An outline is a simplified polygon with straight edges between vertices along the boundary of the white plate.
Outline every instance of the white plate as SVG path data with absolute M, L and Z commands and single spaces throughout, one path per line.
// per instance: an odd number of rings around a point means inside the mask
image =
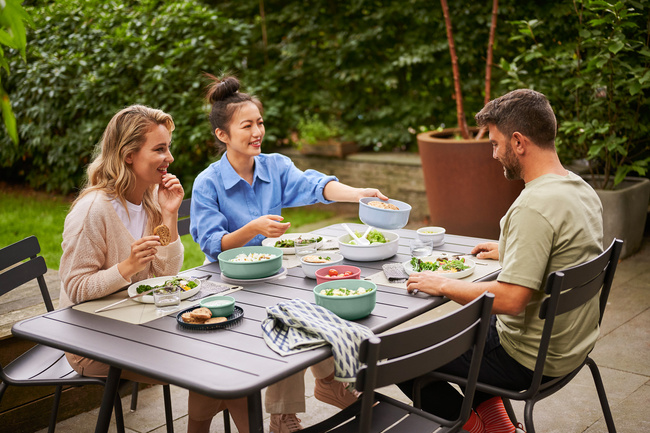
M 443 276 L 452 279 L 460 279 L 466 277 L 470 275 L 475 271 L 476 263 L 472 260 L 465 258 L 465 264 L 469 266 L 469 268 L 459 272 L 452 273 L 448 273 L 436 271 L 433 271 L 441 276 Z M 415 273 L 411 264 L 410 260 L 402 264 L 407 274 L 411 275 L 411 274 Z M 436 258 L 441 257 L 440 255 L 431 256 L 422 258 L 423 261 L 428 261 L 432 262 L 436 260 Z M 442 257 L 449 257 L 446 255 L 442 255 Z
M 148 285 L 154 287 L 154 286 L 163 285 L 166 281 L 176 277 L 177 276 L 165 276 L 161 277 L 152 278 L 140 281 L 129 286 L 128 290 L 128 294 L 130 297 L 138 295 L 137 288 L 141 285 Z M 182 276 L 184 279 L 193 281 L 197 283 L 196 287 L 188 291 L 181 291 L 181 300 L 187 299 L 200 291 L 201 284 L 200 280 L 184 276 Z M 132 300 L 145 303 L 154 303 L 153 295 L 146 295 Z
M 254 279 L 242 279 L 230 278 L 221 273 L 221 280 L 226 283 L 230 284 L 243 285 L 252 284 L 279 279 L 286 278 L 287 272 L 287 268 L 281 267 L 276 273 L 270 276 Z
M 316 246 L 317 249 L 321 247 L 326 239 L 326 237 L 321 235 L 310 233 L 292 233 L 288 234 L 285 234 L 279 237 L 271 238 L 267 238 L 262 241 L 262 246 L 266 246 L 275 247 L 275 243 L 279 240 L 285 240 L 289 239 L 293 240 L 299 237 L 308 238 L 315 238 L 322 237 L 323 239 L 322 241 L 317 243 Z M 293 246 L 289 248 L 279 248 L 283 253 L 285 255 L 291 255 L 295 254 L 295 250 Z

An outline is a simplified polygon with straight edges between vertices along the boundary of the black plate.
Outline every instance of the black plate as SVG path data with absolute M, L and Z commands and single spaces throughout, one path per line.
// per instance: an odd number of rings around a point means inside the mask
M 176 317 L 178 325 L 185 328 L 189 329 L 198 330 L 210 330 L 224 328 L 229 327 L 243 317 L 244 313 L 243 309 L 239 306 L 235 306 L 233 314 L 227 317 L 227 320 L 223 322 L 210 324 L 192 324 L 184 322 L 181 317 L 184 313 L 193 311 L 193 310 L 201 307 L 195 306 L 184 310 L 178 313 Z

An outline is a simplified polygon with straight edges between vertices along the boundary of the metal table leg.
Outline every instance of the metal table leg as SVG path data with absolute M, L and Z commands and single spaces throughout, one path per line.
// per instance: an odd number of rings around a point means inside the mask
M 119 380 L 121 373 L 121 369 L 116 367 L 111 366 L 107 378 L 96 426 L 95 433 L 106 433 L 108 431 L 113 410 L 115 397 L 118 391 Z

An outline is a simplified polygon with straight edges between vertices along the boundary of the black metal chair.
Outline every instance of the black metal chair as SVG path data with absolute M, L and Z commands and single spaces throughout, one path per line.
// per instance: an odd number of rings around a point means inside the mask
M 36 345 L 4 367 L 0 364 L 0 401 L 9 386 L 55 386 L 55 390 L 53 406 L 51 413 L 48 431 L 52 433 L 55 429 L 59 404 L 62 390 L 64 386 L 105 385 L 105 379 L 81 376 L 74 371 L 67 361 L 63 351 L 42 345 Z M 8 246 L 0 249 L 0 297 L 34 279 L 37 280 L 47 311 L 54 310 L 44 277 L 47 270 L 44 258 L 38 255 L 40 251 L 40 245 L 34 235 Z M 118 395 L 115 401 L 115 414 L 116 424 L 118 432 L 124 432 L 124 427 L 121 402 Z
M 571 381 L 585 365 L 589 366 L 597 391 L 603 413 L 609 433 L 615 433 L 616 429 L 598 367 L 594 360 L 589 356 L 571 373 L 542 383 L 543 370 L 551 337 L 555 317 L 568 312 L 584 304 L 599 294 L 599 325 L 602 320 L 623 244 L 622 240 L 615 239 L 608 249 L 596 258 L 583 264 L 564 270 L 551 273 L 547 281 L 545 292 L 549 296 L 543 301 L 539 314 L 540 319 L 545 319 L 538 355 L 531 384 L 528 389 L 515 391 L 480 383 L 476 385 L 477 390 L 502 397 L 507 410 L 514 424 L 516 421 L 510 400 L 518 400 L 525 401 L 524 417 L 525 427 L 528 433 L 535 433 L 533 421 L 533 406 L 539 401 L 557 392 Z M 464 378 L 432 371 L 428 376 L 437 380 L 444 380 L 462 385 L 467 382 Z
M 384 431 L 409 433 L 424 431 L 446 433 L 461 431 L 470 414 L 473 396 L 488 329 L 494 295 L 486 292 L 472 302 L 445 316 L 418 326 L 374 337 L 363 341 L 360 348 L 359 359 L 365 365 L 360 368 L 356 378 L 356 389 L 363 392 L 359 401 L 322 422 L 301 431 L 301 433 L 328 432 L 357 432 Z M 439 367 L 464 353 L 474 347 L 465 396 L 460 414 L 457 419 L 447 420 L 379 393 L 374 389 L 416 378 L 435 368 Z

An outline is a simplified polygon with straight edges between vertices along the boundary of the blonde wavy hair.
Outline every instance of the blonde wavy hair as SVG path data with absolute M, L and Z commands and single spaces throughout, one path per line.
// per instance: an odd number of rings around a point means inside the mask
M 73 206 L 85 195 L 94 191 L 101 191 L 107 194 L 111 199 L 118 198 L 126 208 L 126 194 L 136 185 L 136 178 L 130 165 L 126 163 L 126 157 L 140 150 L 146 140 L 146 136 L 156 125 L 164 125 L 171 134 L 175 127 L 172 116 L 160 110 L 141 105 L 132 105 L 116 113 L 110 121 L 95 149 L 93 162 L 87 167 L 87 180 L 81 192 L 73 204 Z M 143 207 L 151 225 L 159 225 L 162 221 L 162 216 L 158 201 L 154 199 L 158 186 L 153 184 L 144 194 Z

